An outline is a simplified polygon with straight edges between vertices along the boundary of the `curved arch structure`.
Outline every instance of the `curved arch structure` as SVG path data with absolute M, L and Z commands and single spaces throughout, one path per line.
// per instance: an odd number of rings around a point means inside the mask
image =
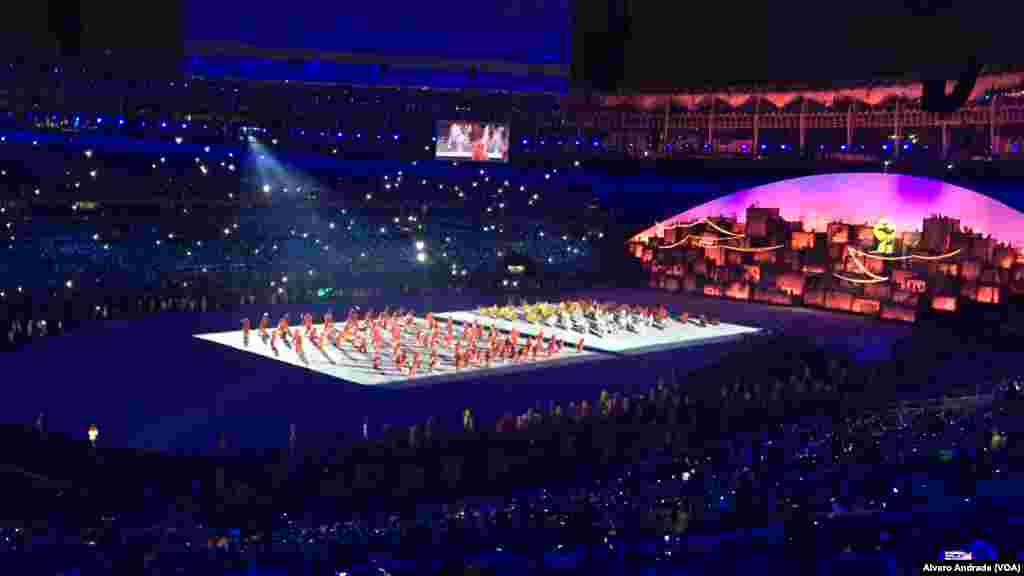
M 921 231 L 924 219 L 936 215 L 958 219 L 962 228 L 986 235 L 1015 247 L 1024 247 L 1024 214 L 982 194 L 938 180 L 904 175 L 876 173 L 840 173 L 797 178 L 739 191 L 690 209 L 637 234 L 630 241 L 643 241 L 653 236 L 661 236 L 664 229 L 713 217 L 726 216 L 744 223 L 747 207 L 778 208 L 782 219 L 793 222 L 802 222 L 805 230 L 824 231 L 830 222 L 873 226 L 883 219 L 887 220 L 897 232 Z
M 802 99 L 806 99 L 827 106 L 846 100 L 854 101 L 867 106 L 876 106 L 892 99 L 902 99 L 915 100 L 921 98 L 923 89 L 921 82 L 895 82 L 878 86 L 845 88 L 829 90 L 778 90 L 772 91 L 740 90 L 700 93 L 628 95 L 614 95 L 604 97 L 603 104 L 608 107 L 627 106 L 640 110 L 659 110 L 669 102 L 676 106 L 689 110 L 719 102 L 733 109 L 738 109 L 759 99 L 781 109 Z M 996 91 L 1019 88 L 1024 82 L 1024 73 L 1011 73 L 984 75 L 979 78 L 969 97 L 970 100 L 976 100 L 990 91 Z M 946 92 L 953 90 L 955 81 L 947 81 Z

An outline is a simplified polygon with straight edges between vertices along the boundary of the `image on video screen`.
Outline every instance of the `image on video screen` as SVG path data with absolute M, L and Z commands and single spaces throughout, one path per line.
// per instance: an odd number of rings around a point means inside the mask
M 501 124 L 496 124 L 466 121 L 442 121 L 437 123 L 436 140 L 436 157 L 440 159 L 454 159 L 487 162 L 507 162 L 510 136 L 508 126 Z

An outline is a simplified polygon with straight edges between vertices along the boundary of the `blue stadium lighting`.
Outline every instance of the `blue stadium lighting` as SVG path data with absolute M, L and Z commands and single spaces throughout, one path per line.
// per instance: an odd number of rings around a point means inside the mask
M 167 128 L 167 123 L 165 122 L 161 122 L 161 128 Z
M 121 126 L 122 126 L 125 124 L 125 120 L 122 118 L 121 117 L 118 121 L 118 125 Z
M 96 123 L 98 124 L 102 124 L 103 122 L 103 118 L 101 117 L 97 117 L 96 119 Z
M 841 150 L 845 151 L 846 149 L 847 151 L 847 146 L 844 144 L 840 146 Z

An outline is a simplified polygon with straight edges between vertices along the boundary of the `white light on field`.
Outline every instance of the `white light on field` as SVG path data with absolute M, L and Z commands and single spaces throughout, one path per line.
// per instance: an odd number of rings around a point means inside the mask
M 267 184 L 264 184 L 262 188 L 264 193 L 270 193 L 271 189 L 271 186 Z
M 417 261 L 421 262 L 425 262 L 426 260 L 426 254 L 422 252 L 417 253 Z
M 422 241 L 417 241 L 415 245 L 417 250 L 420 251 L 424 250 L 426 244 Z

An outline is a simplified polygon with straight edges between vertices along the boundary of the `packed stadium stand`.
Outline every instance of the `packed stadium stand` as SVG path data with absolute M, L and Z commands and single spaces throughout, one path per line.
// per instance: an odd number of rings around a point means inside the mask
M 431 48 L 434 68 L 409 64 L 434 35 L 376 52 L 366 46 L 433 25 L 393 24 L 330 46 L 321 22 L 300 42 L 302 26 L 289 19 L 272 49 L 207 24 L 194 34 L 186 75 L 141 80 L 103 59 L 26 58 L 0 62 L 0 363 L 5 383 L 0 410 L 0 565 L 4 574 L 715 574 L 775 570 L 814 574 L 913 574 L 957 560 L 1020 568 L 1024 554 L 1015 530 L 1021 523 L 1021 296 L 1024 292 L 1024 252 L 1018 241 L 1022 79 L 1015 67 L 986 68 L 964 108 L 948 116 L 922 112 L 920 82 L 890 79 L 811 90 L 786 86 L 637 95 L 566 94 L 565 47 L 546 37 L 562 24 L 528 30 L 526 9 L 506 33 L 469 33 L 483 49 Z M 316 49 L 323 62 L 296 65 L 296 53 Z M 274 30 L 268 17 L 252 18 L 253 29 Z M 569 18 L 564 1 L 545 14 Z

